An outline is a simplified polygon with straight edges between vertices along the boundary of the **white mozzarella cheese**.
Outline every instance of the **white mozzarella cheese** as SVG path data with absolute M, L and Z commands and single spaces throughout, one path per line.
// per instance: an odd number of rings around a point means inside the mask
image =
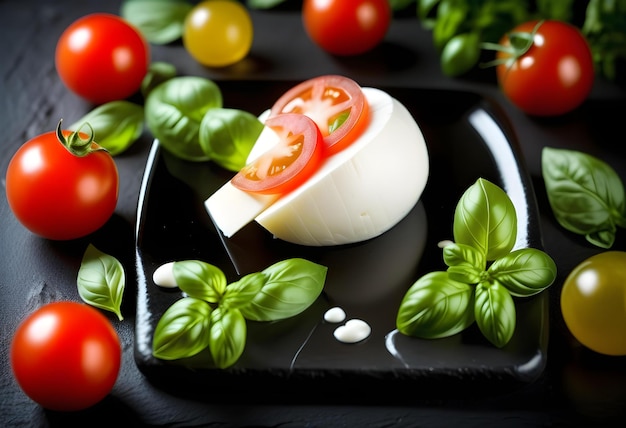
M 297 244 L 313 246 L 337 245 L 358 242 L 378 236 L 388 230 L 404 218 L 418 201 L 425 187 L 429 171 L 428 151 L 421 130 L 405 107 L 386 93 L 375 88 L 363 88 L 370 107 L 370 123 L 362 135 L 350 146 L 326 160 L 320 169 L 306 182 L 295 190 L 279 199 L 260 198 L 246 194 L 227 184 L 216 193 L 224 192 L 217 197 L 211 196 L 206 203 L 207 209 L 218 226 L 226 236 L 230 236 L 246 224 L 254 219 L 277 238 Z M 276 141 L 269 137 L 260 139 L 251 152 L 250 161 Z

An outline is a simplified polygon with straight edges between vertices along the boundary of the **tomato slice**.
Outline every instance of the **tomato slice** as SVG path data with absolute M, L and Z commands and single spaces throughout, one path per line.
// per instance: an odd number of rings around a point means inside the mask
M 326 75 L 317 77 L 303 82 L 290 89 L 276 101 L 271 110 L 270 117 L 283 113 L 296 113 L 303 114 L 311 118 L 318 126 L 324 138 L 327 156 L 337 153 L 347 147 L 363 133 L 369 123 L 369 110 L 367 100 L 360 87 L 356 82 L 346 77 L 337 75 Z
M 313 120 L 303 114 L 287 113 L 269 117 L 264 123 L 279 135 L 279 141 L 270 149 L 240 170 L 231 180 L 232 185 L 244 191 L 265 194 L 285 194 L 296 188 L 306 181 L 319 167 L 324 157 L 324 143 L 322 135 L 318 127 Z

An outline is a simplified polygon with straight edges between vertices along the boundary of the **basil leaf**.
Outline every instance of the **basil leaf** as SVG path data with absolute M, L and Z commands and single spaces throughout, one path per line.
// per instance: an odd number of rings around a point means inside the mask
M 473 286 L 451 279 L 446 272 L 431 272 L 421 277 L 409 288 L 400 305 L 396 320 L 396 326 L 402 334 L 428 339 L 445 337 L 453 335 L 463 330 L 473 323 L 474 315 L 472 308 L 474 298 L 473 293 Z
M 209 156 L 203 151 L 199 141 L 199 132 L 200 124 L 206 112 L 212 108 L 222 107 L 222 95 L 218 86 L 212 81 L 204 78 L 192 76 L 183 76 L 169 79 L 156 87 L 149 94 L 145 103 L 145 114 L 148 127 L 154 136 L 165 149 L 176 156 L 189 161 L 209 161 Z
M 584 235 L 589 242 L 599 247 L 609 248 L 613 245 L 617 226 L 626 227 L 626 208 L 624 186 L 616 172 L 606 163 L 590 155 L 577 151 L 545 147 L 542 152 L 542 172 L 549 202 L 558 223 L 566 229 L 577 234 Z
M 480 178 L 466 190 L 460 199 L 456 207 L 453 226 L 454 236 L 454 241 L 459 244 L 463 244 L 472 246 L 485 254 L 487 261 L 492 261 L 509 253 L 515 244 L 517 231 L 517 217 L 515 208 L 509 197 L 501 188 L 485 179 Z
M 484 254 L 473 247 L 466 245 L 453 243 L 444 247 L 443 252 L 444 263 L 450 267 L 447 270 L 449 277 L 455 280 L 469 284 L 476 284 L 481 280 L 481 276 L 485 270 L 486 266 L 486 262 Z
M 281 4 L 282 3 L 286 2 L 286 0 L 247 0 L 246 2 L 247 6 L 251 8 L 252 9 L 270 9 Z
M 199 130 L 199 141 L 203 151 L 211 160 L 226 169 L 237 172 L 244 167 L 248 156 L 257 139 L 264 127 L 263 123 L 255 116 L 243 110 L 222 108 L 216 108 L 208 110 L 201 122 Z
M 534 295 L 542 291 L 553 283 L 556 278 L 557 270 L 555 262 L 545 253 L 537 249 L 531 248 L 526 248 L 514 251 L 502 258 L 498 259 L 489 267 L 488 272 L 491 277 L 503 285 L 512 295 L 521 297 Z
M 246 320 L 238 309 L 229 309 L 218 307 L 211 314 L 211 318 L 210 341 L 209 346 L 215 365 L 219 368 L 225 368 L 231 366 L 239 359 L 245 348 L 247 329 Z
M 327 272 L 327 267 L 299 258 L 294 258 L 277 262 L 261 272 L 266 275 L 267 281 L 251 302 L 241 308 L 241 312 L 246 319 L 257 321 L 271 321 L 283 319 L 299 314 L 311 305 L 320 294 L 323 288 Z
M 108 151 L 113 156 L 121 153 L 131 146 L 139 137 L 142 134 L 144 125 L 144 110 L 142 106 L 125 100 L 117 100 L 100 105 L 92 110 L 75 123 L 71 125 L 68 129 L 73 131 L 77 131 L 87 122 L 93 127 L 97 143 Z
M 462 27 L 466 21 L 468 14 L 470 10 L 470 6 L 465 2 L 442 0 L 437 7 L 437 18 L 433 28 L 433 40 L 436 48 L 440 53 L 446 44 L 457 34 L 461 32 Z
M 260 272 L 259 272 L 246 275 L 239 280 L 227 286 L 223 297 L 220 304 L 228 308 L 239 308 L 250 303 L 259 292 L 267 281 L 267 276 Z
M 104 253 L 91 244 L 89 244 L 83 256 L 77 279 L 77 285 L 79 294 L 82 300 L 93 306 L 115 313 L 120 321 L 124 320 L 121 311 L 121 306 L 125 284 L 125 272 L 120 262 L 114 257 Z
M 172 42 L 181 38 L 183 33 L 185 19 L 193 6 L 191 3 L 185 0 L 125 0 L 122 4 L 120 11 L 121 16 L 139 29 L 144 36 L 150 43 L 159 44 L 166 44 Z
M 173 275 L 179 288 L 188 295 L 211 303 L 217 303 L 221 298 L 225 291 L 227 285 L 227 281 L 223 272 L 218 268 L 208 263 L 196 260 L 187 260 L 174 262 L 173 267 Z
M 514 302 L 508 290 L 497 282 L 491 284 L 485 283 L 481 283 L 476 286 L 475 293 L 475 300 L 474 313 L 477 324 L 480 330 L 487 339 L 498 348 L 505 346 L 510 340 L 514 332 L 516 323 L 516 311 Z
M 202 300 L 191 297 L 185 297 L 172 304 L 163 314 L 156 326 L 153 338 L 153 355 L 158 358 L 166 360 L 174 360 L 193 356 L 205 349 L 210 344 L 210 329 L 212 309 L 208 303 Z
M 151 91 L 160 84 L 175 77 L 177 73 L 176 67 L 172 64 L 164 62 L 154 62 L 149 65 L 148 70 L 141 83 L 141 92 L 145 99 Z

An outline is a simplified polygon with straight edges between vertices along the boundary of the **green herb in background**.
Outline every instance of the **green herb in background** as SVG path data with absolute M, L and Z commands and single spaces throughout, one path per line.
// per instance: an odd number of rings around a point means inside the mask
M 590 0 L 586 12 L 586 17 L 582 29 L 583 34 L 587 37 L 591 47 L 594 60 L 599 72 L 610 80 L 618 80 L 617 64 L 621 61 L 626 61 L 626 0 Z
M 89 112 L 78 121 L 71 125 L 68 129 L 77 132 L 86 121 L 91 125 L 94 131 L 94 136 L 97 143 L 104 148 L 113 156 L 120 154 L 130 147 L 142 134 L 144 126 L 144 113 L 143 106 L 124 100 L 119 100 L 106 103 L 99 106 Z
M 624 187 L 620 178 L 612 168 L 602 160 L 578 151 L 545 147 L 542 152 L 542 173 L 550 205 L 559 225 L 570 231 L 585 236 L 588 242 L 602 248 L 611 248 L 614 242 L 617 226 L 626 228 L 626 199 Z
M 184 23 L 186 17 L 193 7 L 192 1 L 182 0 L 124 0 L 120 10 L 120 15 L 132 24 L 136 26 L 150 43 L 159 44 L 168 44 L 181 38 L 183 33 Z
M 193 260 L 173 262 L 173 274 L 177 285 L 187 296 L 175 302 L 163 314 L 156 326 L 153 339 L 153 355 L 159 359 L 172 360 L 194 356 L 208 347 L 214 363 L 219 368 L 226 368 L 236 363 L 245 348 L 247 327 L 246 320 L 257 321 L 277 321 L 297 315 L 309 307 L 322 292 L 327 272 L 327 267 L 299 258 L 278 261 L 261 272 L 249 274 L 228 285 L 222 270 L 205 262 Z
M 556 278 L 556 266 L 553 260 L 541 250 L 530 248 L 512 250 L 516 240 L 517 228 L 517 216 L 513 205 L 507 194 L 500 188 L 482 177 L 466 190 L 456 207 L 453 226 L 454 242 L 443 248 L 443 260 L 448 267 L 446 271 L 431 272 L 421 277 L 409 288 L 400 305 L 396 321 L 397 328 L 403 334 L 427 339 L 447 337 L 461 332 L 475 322 L 484 336 L 497 347 L 505 346 L 513 335 L 516 323 L 516 312 L 513 297 L 525 297 L 535 295 L 550 286 Z

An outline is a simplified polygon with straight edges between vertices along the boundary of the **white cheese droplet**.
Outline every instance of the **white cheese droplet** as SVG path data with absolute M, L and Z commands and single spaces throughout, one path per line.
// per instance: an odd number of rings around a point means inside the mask
M 356 343 L 361 341 L 367 338 L 371 333 L 371 327 L 365 321 L 358 319 L 351 319 L 341 326 L 334 330 L 334 334 L 335 338 L 340 341 L 346 343 Z
M 176 288 L 177 284 L 173 272 L 173 266 L 174 262 L 170 262 L 164 264 L 160 266 L 154 271 L 153 276 L 153 280 L 156 285 L 166 288 Z
M 345 311 L 342 308 L 338 307 L 333 307 L 326 311 L 324 315 L 324 320 L 331 323 L 338 323 L 344 321 L 346 317 Z

